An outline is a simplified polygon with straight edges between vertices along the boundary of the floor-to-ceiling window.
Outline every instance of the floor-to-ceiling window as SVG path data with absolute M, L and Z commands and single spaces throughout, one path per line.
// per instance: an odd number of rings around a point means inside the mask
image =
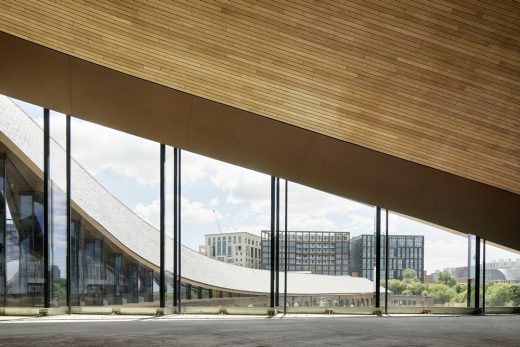
M 183 279 L 181 285 L 182 306 L 222 306 L 230 310 L 235 307 L 266 308 L 269 304 L 269 271 L 263 270 L 261 257 L 262 247 L 261 233 L 270 228 L 270 176 L 185 151 L 182 151 L 181 201 L 182 259 L 181 271 Z
M 375 257 L 374 246 L 374 224 L 375 208 L 298 184 L 289 182 L 288 189 L 287 221 L 288 235 L 288 270 L 287 287 L 289 311 L 306 311 L 301 307 L 320 307 L 353 308 L 366 308 L 366 312 L 371 312 L 374 301 L 374 261 Z M 280 248 L 283 260 L 283 241 Z M 282 265 L 280 271 L 285 270 Z
M 388 240 L 384 228 L 382 228 L 382 240 L 383 254 L 388 250 L 388 269 L 385 269 L 386 258 L 382 260 L 381 285 L 386 286 L 385 271 L 388 271 L 388 295 L 387 299 L 389 312 L 410 311 L 414 312 L 433 307 L 441 308 L 467 307 L 469 303 L 467 291 L 468 279 L 472 277 L 471 272 L 468 268 L 468 236 L 440 228 L 390 211 L 388 217 Z M 388 242 L 388 249 L 385 243 Z
M 520 253 L 505 249 L 486 240 L 485 247 L 485 308 L 510 307 L 520 307 Z

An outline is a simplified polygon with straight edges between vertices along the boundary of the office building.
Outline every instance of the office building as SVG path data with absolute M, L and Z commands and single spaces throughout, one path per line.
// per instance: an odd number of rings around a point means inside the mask
M 349 259 L 350 233 L 346 232 L 320 231 L 288 231 L 288 250 L 287 254 L 288 262 L 288 271 L 307 271 L 311 273 L 331 275 L 348 275 Z M 270 231 L 263 230 L 261 234 L 262 238 L 262 269 L 270 269 L 271 259 L 271 236 Z M 285 237 L 283 232 L 280 232 L 280 269 L 283 270 L 285 265 L 285 247 L 284 243 Z
M 402 279 L 404 269 L 414 269 L 417 273 L 418 280 L 424 281 L 424 236 L 416 235 L 389 235 L 389 279 Z M 374 279 L 375 257 L 375 237 L 371 234 L 364 234 L 352 238 L 351 244 L 350 263 L 350 275 L 357 277 L 362 277 L 373 280 Z M 383 260 L 386 255 L 385 246 L 386 240 L 386 236 L 382 235 L 381 240 L 381 255 Z M 385 262 L 382 261 L 381 268 L 381 277 L 385 278 Z
M 211 258 L 227 263 L 256 269 L 260 268 L 261 240 L 259 236 L 246 232 L 236 232 L 232 233 L 205 234 L 205 244 L 199 248 L 201 253 Z

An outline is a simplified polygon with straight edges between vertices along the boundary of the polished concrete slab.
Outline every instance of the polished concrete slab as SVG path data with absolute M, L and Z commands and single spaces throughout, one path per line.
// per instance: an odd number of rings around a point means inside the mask
M 327 345 L 338 346 L 520 346 L 520 315 L 472 316 L 401 316 L 387 317 L 365 316 L 333 316 L 303 315 L 279 316 L 272 318 L 245 316 L 167 316 L 158 318 L 147 316 L 100 316 L 74 315 L 70 316 L 38 317 L 0 317 L 0 346 L 97 346 L 101 345 L 134 346 L 303 346 Z

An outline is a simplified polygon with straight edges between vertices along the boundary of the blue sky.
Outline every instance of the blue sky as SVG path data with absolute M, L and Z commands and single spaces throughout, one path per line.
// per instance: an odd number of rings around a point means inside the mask
M 218 233 L 217 218 L 223 232 L 246 231 L 259 234 L 261 229 L 268 229 L 270 224 L 270 176 L 184 151 L 182 155 L 183 184 L 182 189 L 183 243 L 196 250 L 203 241 L 204 233 Z M 74 118 L 72 122 L 72 155 L 78 162 L 116 197 L 152 225 L 159 226 L 159 144 L 154 142 Z M 289 182 L 289 230 L 331 230 L 350 231 L 352 236 L 373 232 L 374 218 L 374 208 L 369 206 Z M 467 265 L 467 239 L 431 225 L 391 213 L 389 220 L 389 234 L 416 234 L 425 236 L 425 268 L 429 273 L 448 267 Z M 51 116 L 52 134 L 60 143 L 64 141 L 65 116 L 52 112 Z M 487 250 L 488 259 L 520 259 L 519 255 L 491 246 Z M 21 108 L 42 125 L 42 109 L 20 101 L 16 101 Z M 171 152 L 169 148 L 167 159 L 167 172 L 172 172 Z M 171 207 L 172 199 L 171 189 L 167 189 L 167 204 Z M 167 224 L 171 225 L 171 212 Z

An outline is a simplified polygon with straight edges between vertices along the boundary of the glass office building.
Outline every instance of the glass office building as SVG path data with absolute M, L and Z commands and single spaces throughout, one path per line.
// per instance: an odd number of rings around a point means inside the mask
M 342 275 L 348 275 L 349 267 L 349 262 L 350 232 L 304 231 L 288 231 L 287 263 L 288 271 L 304 271 L 312 273 L 337 276 Z M 271 236 L 270 231 L 264 230 L 262 233 L 262 269 L 270 270 L 271 266 Z M 285 265 L 285 234 L 281 231 L 279 244 L 280 254 L 280 269 L 284 269 Z
M 389 268 L 388 279 L 402 279 L 405 269 L 412 269 L 416 271 L 418 279 L 422 282 L 424 281 L 424 236 L 416 235 L 390 235 L 389 238 L 388 252 L 389 256 L 388 263 Z M 350 275 L 357 277 L 363 277 L 369 279 L 374 279 L 375 258 L 374 255 L 375 235 L 360 235 L 352 238 L 351 242 L 350 265 Z M 384 260 L 386 252 L 386 235 L 381 236 L 381 256 Z M 385 263 L 381 262 L 381 277 L 385 278 Z

